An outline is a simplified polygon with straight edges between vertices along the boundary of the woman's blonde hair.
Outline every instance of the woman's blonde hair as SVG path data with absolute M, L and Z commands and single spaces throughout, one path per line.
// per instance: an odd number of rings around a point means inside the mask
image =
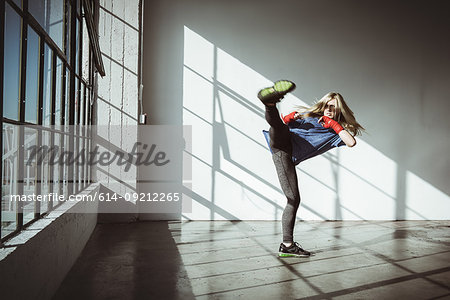
M 326 105 L 330 100 L 336 99 L 335 117 L 334 119 L 349 132 L 354 136 L 359 135 L 365 130 L 356 120 L 353 112 L 346 103 L 343 98 L 339 93 L 334 92 L 330 92 L 323 96 L 320 100 L 315 103 L 310 107 L 299 106 L 295 108 L 298 112 L 302 113 L 302 117 L 314 117 L 319 118 L 323 116 Z

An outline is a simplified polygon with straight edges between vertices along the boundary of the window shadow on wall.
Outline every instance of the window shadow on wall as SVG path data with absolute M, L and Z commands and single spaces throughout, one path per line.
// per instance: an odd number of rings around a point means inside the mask
M 256 97 L 256 87 L 247 88 L 252 81 L 261 82 L 259 87 L 270 84 L 270 82 L 216 46 L 189 29 L 185 27 L 184 104 L 184 123 L 193 126 L 193 149 L 191 154 L 194 164 L 193 183 L 202 182 L 202 187 L 206 180 L 209 188 L 209 192 L 198 191 L 194 185 L 193 191 L 185 191 L 195 202 L 208 209 L 208 214 L 199 217 L 212 220 L 224 218 L 228 220 L 253 219 L 255 215 L 241 213 L 241 209 L 261 209 L 268 219 L 279 219 L 285 205 L 283 195 L 276 178 L 269 151 L 260 131 L 269 127 L 264 120 L 264 111 L 263 106 Z M 332 193 L 334 199 L 332 216 L 322 213 L 318 208 L 302 203 L 302 207 L 315 217 L 323 220 L 343 218 L 342 209 L 358 219 L 365 219 L 360 214 L 341 204 L 339 190 L 341 169 L 388 197 L 392 197 L 377 186 L 340 163 L 339 151 L 323 155 L 321 164 L 326 166 L 325 172 L 333 174 L 329 180 L 319 174 L 302 169 L 302 163 L 297 170 L 315 184 L 314 189 Z M 236 81 L 227 77 L 241 71 L 252 77 L 246 82 L 243 76 Z M 264 190 L 274 191 L 282 201 L 278 201 L 264 192 Z M 256 171 L 252 166 L 264 166 Z M 303 218 L 299 214 L 298 221 Z M 267 216 L 267 210 L 272 212 Z M 195 44 L 189 46 L 190 41 Z M 238 87 L 233 89 L 233 84 Z M 304 104 L 301 100 L 298 104 Z

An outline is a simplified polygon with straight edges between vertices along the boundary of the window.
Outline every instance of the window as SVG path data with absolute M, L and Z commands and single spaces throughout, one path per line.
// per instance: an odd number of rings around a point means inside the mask
M 63 49 L 63 41 L 64 33 L 63 35 L 64 23 L 64 1 L 60 0 L 28 0 L 28 11 L 40 25 L 60 49 Z
M 1 199 L 1 232 L 0 237 L 2 241 L 9 238 L 40 217 L 61 204 L 58 197 L 41 197 L 42 201 L 15 201 L 15 196 L 38 195 L 44 196 L 53 193 L 66 199 L 72 194 L 80 191 L 89 185 L 91 172 L 86 162 L 79 166 L 59 163 L 58 158 L 52 159 L 51 155 L 35 156 L 31 155 L 33 150 L 45 146 L 50 147 L 57 146 L 59 156 L 64 151 L 90 151 L 91 141 L 85 135 L 87 131 L 85 127 L 77 128 L 73 136 L 64 131 L 64 127 L 71 126 L 92 125 L 90 100 L 95 70 L 103 76 L 104 71 L 94 24 L 94 19 L 91 1 L 77 0 L 7 0 L 0 2 L 0 20 L 4 29 L 0 39 L 0 48 L 3 54 L 0 66 L 2 116 L 1 121 L 2 132 Z
M 55 125 L 61 125 L 62 123 L 62 115 L 61 110 L 62 106 L 61 103 L 63 98 L 62 97 L 63 86 L 62 83 L 63 78 L 62 75 L 63 65 L 61 60 L 58 56 L 58 58 L 56 58 L 56 64 L 55 85 L 55 110 L 54 108 Z
M 4 38 L 6 42 L 4 44 L 4 57 L 8 59 L 4 59 L 4 68 L 3 72 L 8 75 L 3 77 L 3 116 L 4 117 L 14 120 L 18 120 L 19 116 L 19 102 L 20 80 L 20 67 L 21 59 L 20 55 L 21 51 L 21 17 L 6 3 L 5 15 Z
M 51 167 L 49 163 L 49 158 L 47 155 L 43 160 L 41 166 L 41 193 L 44 195 L 48 195 L 52 192 L 51 179 L 52 178 Z M 40 213 L 43 214 L 49 211 L 52 207 L 49 199 L 45 198 L 40 205 Z M 51 133 L 48 131 L 42 131 L 42 144 L 47 145 L 51 145 Z
M 46 126 L 50 126 L 51 124 L 52 92 L 52 53 L 50 47 L 45 43 L 43 53 L 44 57 L 43 62 L 43 107 L 42 124 Z
M 23 179 L 23 191 L 22 195 L 26 196 L 31 195 L 36 195 L 37 191 L 36 187 L 36 183 L 37 168 L 36 159 L 31 157 L 30 152 L 32 151 L 33 147 L 37 145 L 37 129 L 24 127 L 24 144 L 25 158 L 32 158 L 24 160 Z M 23 223 L 26 224 L 34 219 L 35 207 L 36 201 L 27 201 L 22 203 L 23 217 Z
M 25 121 L 30 123 L 37 124 L 38 103 L 38 91 L 39 69 L 39 56 L 40 52 L 39 45 L 39 37 L 33 29 L 28 25 L 27 36 L 27 48 L 26 71 L 26 78 L 25 107 Z
M 18 134 L 17 126 L 13 124 L 3 123 L 2 133 L 2 141 L 3 145 L 2 150 L 2 192 L 1 215 L 2 226 L 1 227 L 1 236 L 3 237 L 15 232 L 17 225 L 16 219 L 17 209 L 17 203 L 13 201 L 12 196 L 17 195 L 18 181 L 18 152 L 19 148 L 18 141 Z

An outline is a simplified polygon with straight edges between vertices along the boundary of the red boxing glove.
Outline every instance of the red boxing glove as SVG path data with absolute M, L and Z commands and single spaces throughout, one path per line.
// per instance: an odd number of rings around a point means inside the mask
M 295 111 L 285 116 L 282 115 L 282 118 L 285 124 L 287 124 L 292 121 L 296 120 L 295 115 L 298 113 Z
M 343 127 L 336 121 L 326 116 L 322 116 L 319 120 L 319 123 L 321 123 L 323 127 L 327 128 L 331 128 L 337 133 L 335 134 L 339 134 L 339 132 L 343 130 Z

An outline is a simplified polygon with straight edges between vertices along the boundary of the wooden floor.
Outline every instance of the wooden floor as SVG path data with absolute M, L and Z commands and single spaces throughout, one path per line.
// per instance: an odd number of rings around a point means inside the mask
M 442 299 L 450 299 L 450 221 L 427 221 L 369 222 L 365 221 L 323 222 L 297 222 L 295 236 L 303 248 L 316 253 L 312 258 L 278 258 L 277 253 L 281 237 L 280 222 L 260 221 L 192 221 L 188 222 L 144 222 L 124 224 L 99 224 L 78 260 L 63 282 L 54 299 Z

